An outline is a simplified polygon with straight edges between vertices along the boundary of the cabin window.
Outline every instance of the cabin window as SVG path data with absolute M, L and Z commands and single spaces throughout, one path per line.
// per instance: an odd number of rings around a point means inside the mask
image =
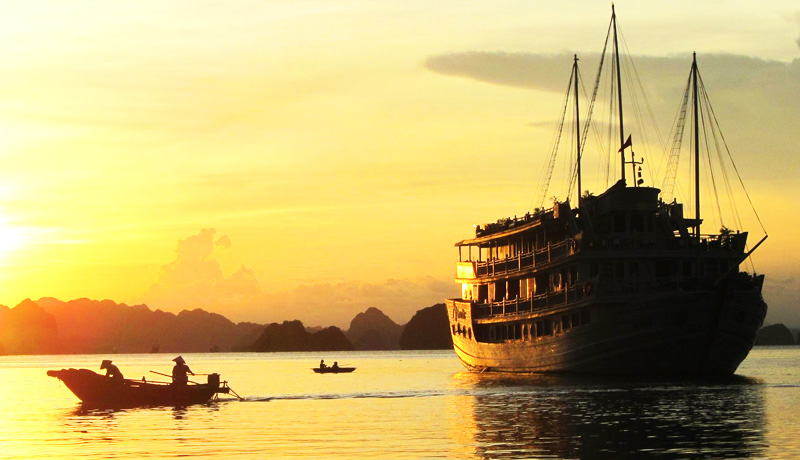
M 570 286 L 573 286 L 577 284 L 578 280 L 578 271 L 577 267 L 573 265 L 573 266 L 570 267 L 569 272 L 569 282 Z
M 590 314 L 589 310 L 582 310 L 580 314 L 581 316 L 581 323 L 582 325 L 586 325 L 590 323 Z
M 519 297 L 520 285 L 519 281 L 507 281 L 507 297 L 510 301 Z
M 566 331 L 570 329 L 570 320 L 568 315 L 563 315 L 562 318 L 562 328 L 565 332 Z
M 547 320 L 544 322 L 545 326 L 545 335 L 553 335 L 553 321 L 551 320 Z
M 683 264 L 683 276 L 688 278 L 692 276 L 692 263 L 689 261 L 684 261 Z
M 573 328 L 578 326 L 581 324 L 580 319 L 580 317 L 578 313 L 572 313 L 571 318 L 571 324 Z
M 639 262 L 631 262 L 629 265 L 629 270 L 630 278 L 631 276 L 634 280 L 638 280 L 639 276 Z
M 495 292 L 494 301 L 500 301 L 504 300 L 506 292 L 506 283 L 505 281 L 501 281 L 499 282 L 495 282 L 494 284 L 494 288 Z
M 524 293 L 524 298 L 529 298 L 533 296 L 535 292 L 535 279 L 533 278 L 528 278 L 524 280 L 525 284 L 525 288 L 522 292 Z
M 672 265 L 671 261 L 655 261 L 655 274 L 657 278 L 668 278 L 673 276 Z
M 594 262 L 590 264 L 590 276 L 592 277 L 596 277 L 599 273 L 599 264 L 595 262 Z
M 468 333 L 468 337 L 471 341 L 472 337 L 472 333 L 471 328 L 469 328 L 467 329 Z
M 631 230 L 634 232 L 645 232 L 645 216 L 636 214 L 631 216 Z
M 535 290 L 535 294 L 539 295 L 547 292 L 548 280 L 548 275 L 546 274 L 535 275 L 535 281 L 534 286 Z
M 517 339 L 521 339 L 522 337 L 522 324 L 519 323 L 514 325 L 514 338 Z
M 542 337 L 545 333 L 544 322 L 542 321 L 537 321 L 536 326 L 536 333 L 537 337 Z
M 489 299 L 489 286 L 484 284 L 477 286 L 478 290 L 477 300 L 478 300 L 483 303 L 486 303 Z
M 613 216 L 613 232 L 622 233 L 626 231 L 625 224 L 625 218 L 624 214 L 617 214 Z
M 561 274 L 557 272 L 558 273 L 553 273 L 551 276 L 551 291 L 559 291 L 561 288 Z

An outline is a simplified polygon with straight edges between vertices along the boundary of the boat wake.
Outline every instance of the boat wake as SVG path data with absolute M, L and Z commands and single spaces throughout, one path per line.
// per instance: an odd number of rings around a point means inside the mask
M 420 391 L 388 392 L 368 392 L 346 393 L 330 393 L 278 395 L 270 397 L 255 396 L 251 396 L 243 398 L 242 402 L 267 402 L 275 400 L 323 400 L 346 399 L 388 399 L 405 398 L 428 397 L 443 396 L 449 393 L 441 391 L 422 390 Z

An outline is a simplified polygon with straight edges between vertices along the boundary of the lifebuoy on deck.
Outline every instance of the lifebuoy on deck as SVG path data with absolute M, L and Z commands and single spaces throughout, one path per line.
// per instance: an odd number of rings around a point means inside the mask
M 591 296 L 593 292 L 593 285 L 591 282 L 587 282 L 584 286 L 584 294 L 587 296 Z

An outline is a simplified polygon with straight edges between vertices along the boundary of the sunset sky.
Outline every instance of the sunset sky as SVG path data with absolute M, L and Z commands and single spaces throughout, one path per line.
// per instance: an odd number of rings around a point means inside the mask
M 458 1 L 98 1 L 5 1 L 0 19 L 0 304 L 12 306 L 29 297 L 107 299 L 176 312 L 186 308 L 205 308 L 241 322 L 301 319 L 308 325 L 346 325 L 356 313 L 374 305 L 401 323 L 415 312 L 460 292 L 453 282 L 456 241 L 472 236 L 472 225 L 529 212 L 558 118 L 574 52 L 584 57 L 586 85 L 590 87 L 611 14 L 610 2 Z M 800 247 L 795 239 L 800 223 L 795 194 L 800 190 L 800 7 L 796 1 L 672 1 L 616 2 L 620 26 L 666 138 L 695 52 L 725 137 L 770 238 L 754 255 L 755 270 L 767 274 L 768 323 L 781 321 L 800 328 Z M 746 220 L 754 242 L 764 234 L 754 220 Z M 593 172 L 583 186 L 602 193 Z

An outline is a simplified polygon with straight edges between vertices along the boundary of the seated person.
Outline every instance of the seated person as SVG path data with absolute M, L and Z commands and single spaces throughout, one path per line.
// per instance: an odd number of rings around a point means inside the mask
M 179 356 L 172 360 L 176 363 L 173 368 L 172 373 L 173 385 L 188 385 L 188 374 L 195 375 L 188 366 L 185 361 L 181 356 Z
M 106 377 L 110 378 L 117 382 L 122 382 L 124 379 L 123 375 L 120 371 L 116 365 L 112 364 L 112 360 L 103 360 L 101 363 L 100 369 L 106 369 Z

